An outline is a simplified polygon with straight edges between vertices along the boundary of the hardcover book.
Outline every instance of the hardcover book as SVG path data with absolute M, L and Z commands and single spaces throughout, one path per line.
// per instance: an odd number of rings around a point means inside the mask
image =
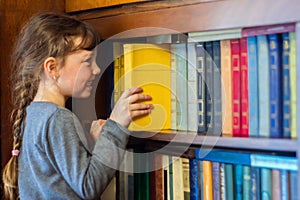
M 142 87 L 143 93 L 148 94 L 153 98 L 149 103 L 153 104 L 154 108 L 149 115 L 134 119 L 129 128 L 131 130 L 141 130 L 145 131 L 149 130 L 153 131 L 162 130 L 167 130 L 171 129 L 171 54 L 169 45 L 162 44 L 158 45 L 150 44 L 124 44 L 124 77 L 125 89 L 127 89 L 136 86 Z

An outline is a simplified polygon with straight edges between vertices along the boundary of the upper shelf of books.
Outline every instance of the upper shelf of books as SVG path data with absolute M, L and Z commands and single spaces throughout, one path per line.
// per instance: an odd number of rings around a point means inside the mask
M 187 33 L 199 31 L 221 30 L 226 29 L 250 27 L 277 24 L 296 22 L 300 22 L 300 5 L 298 0 L 286 0 L 282 1 L 266 0 L 219 0 L 217 1 L 197 1 L 179 4 L 178 1 L 169 1 L 166 3 L 161 3 L 164 1 L 152 1 L 141 4 L 129 6 L 124 8 L 114 8 L 118 11 L 109 11 L 101 9 L 97 9 L 90 11 L 76 14 L 77 16 L 96 27 L 104 40 L 108 38 L 125 31 L 134 30 L 129 32 L 125 37 L 139 37 L 166 34 L 181 33 Z M 144 27 L 155 27 L 156 29 L 149 31 L 149 29 L 143 30 Z M 118 36 L 122 37 L 122 34 Z

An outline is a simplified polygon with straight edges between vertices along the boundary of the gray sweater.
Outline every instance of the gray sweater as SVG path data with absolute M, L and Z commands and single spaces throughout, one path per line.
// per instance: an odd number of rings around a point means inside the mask
M 32 102 L 27 109 L 26 123 L 19 159 L 19 166 L 18 181 L 20 196 L 21 200 L 36 199 L 66 199 L 70 200 L 81 199 L 100 199 L 101 194 L 114 175 L 124 155 L 124 151 L 128 138 L 129 134 L 128 130 L 122 127 L 112 120 L 108 120 L 102 129 L 102 133 L 98 140 L 93 147 L 89 146 L 82 127 L 77 117 L 73 113 L 66 109 L 50 103 L 44 102 Z

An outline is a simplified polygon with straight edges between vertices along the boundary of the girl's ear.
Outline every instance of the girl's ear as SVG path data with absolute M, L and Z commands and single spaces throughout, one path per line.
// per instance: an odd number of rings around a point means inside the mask
M 49 76 L 54 79 L 58 78 L 59 74 L 59 63 L 57 59 L 53 57 L 48 57 L 44 62 L 44 67 L 45 73 Z

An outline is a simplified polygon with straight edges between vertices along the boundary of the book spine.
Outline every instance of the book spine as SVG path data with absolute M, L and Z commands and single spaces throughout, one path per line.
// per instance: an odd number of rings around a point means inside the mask
M 174 53 L 176 49 L 176 44 L 172 44 L 171 46 L 170 44 L 171 62 L 171 83 L 170 87 L 171 93 L 171 129 L 173 130 L 177 130 L 177 65 L 176 54 Z
M 187 122 L 188 117 L 187 96 L 187 81 L 188 83 L 187 76 L 187 57 L 186 53 L 187 49 L 186 50 L 186 45 L 185 43 L 183 44 L 176 44 L 175 52 L 176 56 L 177 72 L 177 85 L 176 83 L 177 89 L 177 100 L 178 98 L 177 105 L 177 128 L 178 130 L 187 131 L 187 127 L 188 121 Z
M 241 68 L 240 72 L 241 88 L 241 131 L 241 137 L 249 137 L 249 111 L 248 102 L 249 104 L 248 97 L 248 93 L 249 95 L 248 88 L 248 49 L 247 38 L 241 38 L 240 41 L 240 56 Z
M 248 99 L 249 109 L 248 107 L 249 113 L 249 136 L 252 137 L 258 137 L 259 129 L 259 115 L 258 111 L 259 107 L 258 100 L 258 77 L 257 48 L 257 42 L 256 37 L 252 36 L 254 37 L 249 37 L 247 38 L 248 42 Z
M 225 164 L 225 179 L 226 195 L 226 199 L 230 200 L 228 199 L 234 199 L 234 187 L 233 170 L 233 165 L 231 164 Z
M 243 200 L 243 166 L 239 164 L 233 166 L 234 168 L 234 190 L 235 196 L 234 194 L 234 199 L 239 200 Z
M 222 132 L 222 108 L 221 85 L 221 58 L 220 41 L 213 41 L 213 92 L 214 90 L 213 95 L 212 101 L 213 105 L 212 110 L 213 108 L 213 125 L 214 123 L 213 130 L 213 135 L 215 135 L 220 136 Z
M 212 162 L 212 176 L 213 192 L 213 199 L 216 200 L 220 200 L 221 198 L 221 193 L 220 189 L 221 191 L 220 184 L 220 163 L 218 162 Z
M 190 200 L 196 200 L 200 199 L 199 193 L 198 180 L 198 160 L 194 159 L 189 159 L 190 174 L 189 179 L 190 177 Z
M 203 184 L 204 190 L 203 192 L 204 196 L 204 200 L 211 200 L 213 198 L 213 194 L 212 177 L 212 163 L 209 161 L 203 161 Z
M 290 76 L 290 46 L 289 33 L 285 33 L 283 34 L 282 35 L 282 58 L 283 66 L 282 81 L 283 87 L 282 85 L 283 95 L 283 137 L 286 138 L 291 138 L 291 97 Z
M 222 107 L 222 111 L 223 115 L 222 116 L 222 121 L 225 123 L 222 123 L 222 134 L 228 136 L 232 136 L 232 106 L 232 85 L 231 64 L 231 53 L 230 40 L 222 40 L 221 42 L 220 40 L 221 52 L 221 85 Z
M 198 104 L 198 108 L 197 113 L 198 111 L 198 134 L 202 134 L 206 133 L 207 129 L 207 124 L 206 107 L 207 109 L 206 102 L 207 102 L 206 95 L 205 79 L 206 67 L 205 68 L 206 59 L 204 45 L 203 43 L 197 43 L 196 46 L 196 50 L 197 70 L 197 94 Z
M 198 126 L 197 99 L 197 72 L 196 68 L 197 64 L 196 57 L 196 44 L 194 43 L 188 43 L 188 76 L 187 74 L 188 80 L 188 121 L 188 131 L 197 132 Z
M 297 94 L 296 89 L 297 85 L 296 68 L 296 43 L 295 32 L 291 32 L 289 33 L 290 47 L 290 55 L 289 59 L 290 63 L 290 87 L 291 107 L 291 138 L 295 139 L 296 137 L 297 139 L 297 108 L 296 110 L 297 104 Z
M 257 154 L 254 154 L 250 155 L 251 162 L 251 166 L 256 167 L 260 167 L 272 169 L 279 169 L 286 170 L 297 171 L 298 169 L 297 158 L 293 157 L 282 156 L 264 155 Z
M 182 158 L 177 157 L 173 157 L 173 180 L 174 194 L 174 198 L 175 200 L 180 199 L 184 199 L 183 179 Z
M 272 200 L 272 180 L 271 169 L 262 168 L 261 171 L 261 199 L 264 200 Z
M 149 168 L 151 169 L 155 169 L 155 170 L 150 172 L 150 186 L 151 184 L 150 191 L 150 199 L 153 200 L 163 200 L 164 198 L 164 180 L 163 175 L 164 177 L 163 164 L 163 156 L 160 154 L 153 154 L 152 158 L 154 162 L 150 162 L 151 167 Z M 132 199 L 133 198 L 128 198 L 128 200 Z
M 242 189 L 243 193 L 243 200 L 250 200 L 251 198 L 250 199 L 251 184 L 250 167 L 248 166 L 243 166 L 243 191 Z
M 260 173 L 261 175 L 260 171 L 260 168 L 256 167 L 250 167 L 251 186 L 250 197 L 250 199 L 255 200 L 259 200 L 261 199 L 260 197 L 261 191 L 260 187 L 261 189 L 260 182 L 261 184 Z
M 289 184 L 290 188 L 289 186 L 290 199 L 293 200 L 298 200 L 298 186 L 297 188 L 298 184 L 298 172 L 294 171 L 290 171 L 289 174 L 290 175 Z
M 241 136 L 241 128 L 240 123 L 241 125 L 240 110 L 241 109 L 240 102 L 240 95 L 241 97 L 240 90 L 240 43 L 239 39 L 232 39 L 231 41 L 230 39 L 231 51 L 231 55 L 232 61 L 231 59 L 232 71 L 232 112 L 233 118 L 232 120 L 233 124 L 233 128 L 232 132 L 234 137 L 238 137 Z
M 270 70 L 269 69 L 269 56 L 268 41 L 266 36 L 264 35 L 259 35 L 261 36 L 257 36 L 258 54 L 258 67 L 259 71 L 258 76 L 258 80 L 259 86 L 258 84 L 259 110 L 259 136 L 262 137 L 269 137 L 270 135 L 270 95 L 269 78 L 270 80 L 269 74 Z
M 222 200 L 226 200 L 226 180 L 225 167 L 225 163 L 220 163 L 220 199 Z
M 206 134 L 212 134 L 212 127 L 214 126 L 214 122 L 213 115 L 212 116 L 213 111 L 212 100 L 214 91 L 213 88 L 213 62 L 212 58 L 213 54 L 213 45 L 211 41 L 209 42 L 205 42 L 204 45 L 206 51 L 205 60 L 205 96 L 206 116 L 206 128 L 208 133 Z
M 271 170 L 272 180 L 271 178 L 272 184 L 272 194 L 273 200 L 279 200 L 281 199 L 280 180 L 280 170 L 274 169 Z
M 289 194 L 289 178 L 287 170 L 281 170 L 280 177 L 280 186 L 281 196 L 281 200 L 288 200 L 290 199 Z
M 281 82 L 281 70 L 282 72 L 281 63 L 281 52 L 280 48 L 279 35 L 277 34 L 270 34 L 272 35 L 268 35 L 270 56 L 270 61 L 269 59 L 270 67 L 270 83 L 269 81 L 270 87 L 270 137 L 274 138 L 278 138 L 282 137 L 282 110 L 281 101 L 282 103 L 281 97 L 282 93 Z

